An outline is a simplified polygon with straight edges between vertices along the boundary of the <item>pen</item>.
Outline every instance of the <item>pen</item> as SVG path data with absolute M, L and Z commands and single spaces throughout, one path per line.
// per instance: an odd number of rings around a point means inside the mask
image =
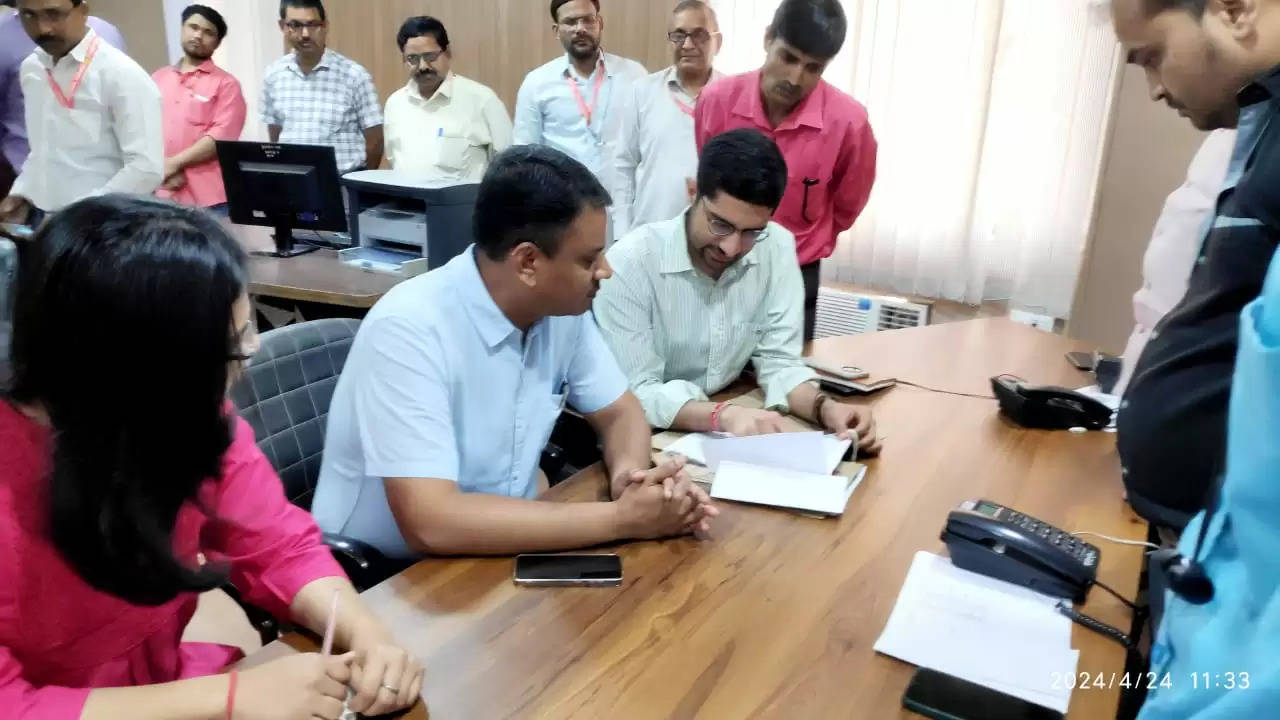
M 330 611 L 325 633 L 323 639 L 321 652 L 323 656 L 327 656 L 331 654 L 337 619 L 339 604 L 339 592 L 335 590 L 331 603 Z

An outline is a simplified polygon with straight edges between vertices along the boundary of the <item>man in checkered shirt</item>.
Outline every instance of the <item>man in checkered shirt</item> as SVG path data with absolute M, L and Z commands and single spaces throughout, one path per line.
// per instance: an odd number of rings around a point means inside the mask
M 326 47 L 327 17 L 321 0 L 281 0 L 280 26 L 294 52 L 277 60 L 266 71 L 262 102 L 262 119 L 268 126 L 271 141 L 289 144 L 327 145 L 334 148 L 339 172 L 343 173 L 366 168 L 375 169 L 381 165 L 383 153 L 383 119 L 379 99 L 370 73 L 356 62 Z

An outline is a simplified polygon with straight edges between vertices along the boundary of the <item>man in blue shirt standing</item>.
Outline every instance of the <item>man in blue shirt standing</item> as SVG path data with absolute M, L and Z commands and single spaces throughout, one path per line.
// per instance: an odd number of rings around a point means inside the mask
M 598 0 L 551 0 L 550 8 L 554 32 L 567 53 L 528 73 L 519 90 L 514 121 L 514 144 L 543 144 L 564 152 L 587 167 L 611 194 L 615 192 L 615 157 L 622 130 L 623 105 L 633 83 L 646 77 L 648 72 L 641 63 L 604 52 L 601 47 L 605 24 Z M 612 223 L 608 229 L 608 243 L 612 244 Z
M 604 254 L 608 193 L 582 165 L 550 147 L 526 146 L 509 149 L 494 160 L 480 186 L 474 216 L 476 244 L 442 268 L 399 285 L 380 300 L 361 326 L 335 391 L 313 511 L 321 528 L 367 542 L 389 556 L 504 554 L 585 547 L 622 539 L 645 539 L 705 531 L 716 510 L 675 462 L 650 468 L 650 431 L 641 407 L 588 312 L 600 283 L 612 273 Z M 567 403 L 583 414 L 602 438 L 611 502 L 549 503 L 535 501 L 545 484 L 537 465 L 556 420 Z

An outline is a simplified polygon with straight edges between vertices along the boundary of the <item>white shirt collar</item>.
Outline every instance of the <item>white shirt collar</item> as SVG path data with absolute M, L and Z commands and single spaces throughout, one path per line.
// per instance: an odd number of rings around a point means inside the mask
M 90 26 L 82 40 L 65 56 L 72 58 L 77 64 L 83 63 L 93 38 L 97 37 L 96 33 Z M 38 58 L 45 67 L 51 69 L 56 65 L 51 55 L 41 48 L 37 46 L 35 51 Z
M 437 98 L 443 98 L 445 101 L 451 99 L 453 95 L 455 73 L 451 70 L 446 76 L 431 98 L 426 98 L 422 96 L 417 83 L 412 78 L 407 82 L 406 87 L 410 98 L 422 102 L 428 102 Z

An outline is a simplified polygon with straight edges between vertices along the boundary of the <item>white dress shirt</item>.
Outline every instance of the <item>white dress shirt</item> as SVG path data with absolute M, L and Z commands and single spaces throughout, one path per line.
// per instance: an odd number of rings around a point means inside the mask
M 163 137 L 161 93 L 149 75 L 127 55 L 102 40 L 74 96 L 74 108 L 68 109 L 59 102 L 49 84 L 47 70 L 51 69 L 54 79 L 66 95 L 96 35 L 91 29 L 78 45 L 56 63 L 43 49 L 37 48 L 21 65 L 21 86 L 26 100 L 25 115 L 32 151 L 10 194 L 26 198 L 40 210 L 56 211 L 80 199 L 94 195 L 115 192 L 152 194 L 163 179 Z
M 1207 224 L 1213 216 L 1223 186 L 1236 138 L 1235 130 L 1218 130 L 1208 136 L 1190 164 L 1186 182 L 1169 195 L 1157 221 L 1143 261 L 1143 285 L 1133 297 L 1135 325 L 1124 352 L 1121 376 L 1112 392 L 1123 396 L 1140 356 L 1158 323 L 1183 299 L 1194 264 L 1201 251 Z
M 602 52 L 594 72 L 585 78 L 578 74 L 567 54 L 557 58 L 530 72 L 523 82 L 518 93 L 514 126 L 514 145 L 543 144 L 562 151 L 585 165 L 611 194 L 616 190 L 614 156 L 621 131 L 621 104 L 631 84 L 644 78 L 648 73 L 644 66 L 633 60 Z M 577 98 L 569 86 L 570 81 L 576 84 L 582 99 L 588 107 L 592 105 L 597 77 L 602 71 L 605 75 L 588 124 Z M 609 229 L 612 242 L 612 222 Z
M 768 408 L 788 411 L 788 394 L 802 383 L 816 378 L 815 373 L 801 360 L 804 293 L 793 234 L 772 221 L 753 249 L 714 281 L 695 268 L 689 256 L 684 213 L 672 219 L 637 228 L 610 248 L 607 258 L 614 271 L 613 277 L 603 282 L 593 307 L 599 326 L 653 427 L 669 428 L 686 402 L 704 401 L 738 379 L 749 360 L 753 365 Z
M 684 89 L 673 66 L 634 83 L 624 99 L 621 131 L 615 160 L 616 176 L 613 190 L 615 237 L 621 238 L 636 227 L 673 218 L 685 209 L 689 201 L 685 181 L 696 177 L 698 161 L 692 112 L 697 100 Z M 722 74 L 713 71 L 710 83 L 720 78 Z
M 463 183 L 480 183 L 493 157 L 512 144 L 512 123 L 502 102 L 489 87 L 450 72 L 430 99 L 423 99 L 414 80 L 390 95 L 384 112 L 387 159 L 392 168 L 423 180 L 442 180 Z

